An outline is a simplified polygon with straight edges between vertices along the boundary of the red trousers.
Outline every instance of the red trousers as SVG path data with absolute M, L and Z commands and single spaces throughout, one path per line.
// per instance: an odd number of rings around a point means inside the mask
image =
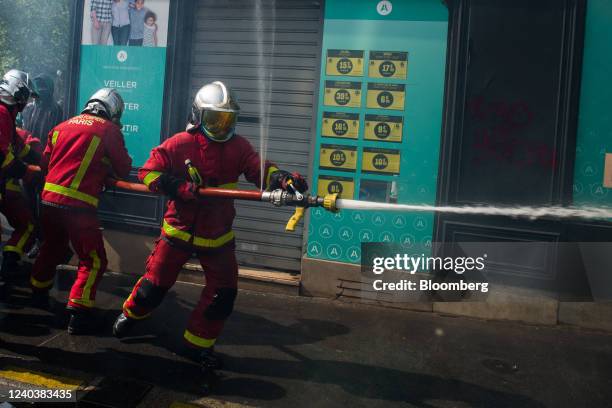
M 14 230 L 10 238 L 6 243 L 3 249 L 4 252 L 13 252 L 17 254 L 21 257 L 30 250 L 35 240 L 34 227 L 34 221 L 32 213 L 26 200 L 20 193 L 7 191 L 6 197 L 2 201 L 0 205 L 0 210 L 5 216 L 11 226 Z
M 106 269 L 107 260 L 102 233 L 96 213 L 52 207 L 43 205 L 41 217 L 42 230 L 44 235 L 39 255 L 33 267 L 31 278 L 31 285 L 34 290 L 48 290 L 52 287 L 57 265 L 65 261 L 66 255 L 69 251 L 69 242 L 79 257 L 79 265 L 76 279 L 70 292 L 68 306 L 76 308 L 89 308 L 93 307 L 96 295 L 96 289 Z
M 201 293 L 199 301 L 190 318 L 184 337 L 188 345 L 198 348 L 205 348 L 212 347 L 223 329 L 224 323 L 231 313 L 236 295 L 238 269 L 233 243 L 224 247 L 206 252 L 199 252 L 198 257 L 206 276 L 206 284 Z M 135 285 L 130 295 L 124 303 L 123 310 L 126 316 L 135 319 L 142 319 L 148 317 L 152 310 L 159 305 L 167 292 L 175 283 L 179 272 L 184 264 L 190 259 L 192 254 L 187 250 L 172 245 L 164 239 L 159 239 L 156 244 L 146 263 L 146 272 Z

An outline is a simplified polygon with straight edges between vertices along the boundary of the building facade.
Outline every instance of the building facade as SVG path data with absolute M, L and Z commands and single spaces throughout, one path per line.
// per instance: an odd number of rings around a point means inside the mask
M 135 50 L 131 46 L 107 45 L 103 52 L 87 42 L 88 5 L 75 1 L 71 85 L 67 99 L 76 110 L 91 89 L 109 81 L 127 88 L 125 100 L 139 107 L 156 107 L 148 112 L 129 112 L 128 148 L 140 165 L 152 146 L 184 128 L 193 95 L 200 86 L 215 79 L 225 81 L 236 93 L 242 108 L 237 130 L 280 167 L 307 173 L 313 193 L 340 192 L 343 198 L 402 204 L 452 205 L 607 206 L 612 205 L 612 123 L 606 110 L 611 91 L 612 59 L 606 49 L 612 7 L 604 0 L 547 0 L 542 2 L 495 0 L 404 0 L 400 1 L 298 0 L 225 1 L 203 0 L 149 0 L 145 6 L 162 10 L 156 26 L 165 39 L 153 50 Z M 313 209 L 295 233 L 283 231 L 293 210 L 258 203 L 236 202 L 237 255 L 243 267 L 276 270 L 300 274 L 303 295 L 360 297 L 359 272 L 362 242 L 392 242 L 409 251 L 430 251 L 432 243 L 462 241 L 488 243 L 511 242 L 546 242 L 545 253 L 534 247 L 533 254 L 502 253 L 486 278 L 501 285 L 536 291 L 541 296 L 590 298 L 592 286 L 577 254 L 569 256 L 558 242 L 611 241 L 612 225 L 608 221 L 542 220 L 422 213 L 343 211 L 335 215 Z M 107 193 L 101 210 L 118 268 L 132 273 L 158 232 L 164 205 L 161 197 L 118 191 Z M 123 255 L 127 242 L 136 250 Z M 568 255 L 577 266 L 566 269 Z M 241 182 L 239 188 L 253 188 Z

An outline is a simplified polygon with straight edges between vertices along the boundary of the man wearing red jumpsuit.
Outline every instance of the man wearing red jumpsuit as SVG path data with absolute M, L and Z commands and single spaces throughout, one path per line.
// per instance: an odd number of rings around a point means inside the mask
M 7 72 L 0 81 L 0 199 L 4 207 L 11 204 L 7 202 L 6 191 L 7 188 L 6 181 L 11 178 L 18 178 L 30 179 L 35 175 L 28 168 L 26 164 L 22 161 L 23 157 L 19 157 L 19 152 L 15 154 L 19 140 L 15 126 L 15 121 L 18 113 L 23 110 L 31 96 L 35 96 L 28 73 L 13 69 Z M 0 288 L 3 292 L 7 289 L 6 280 L 4 269 L 0 275 Z
M 71 243 L 79 258 L 77 276 L 70 293 L 67 307 L 71 315 L 68 331 L 71 335 L 86 333 L 92 328 L 90 311 L 94 305 L 97 287 L 105 270 L 107 262 L 100 225 L 96 213 L 99 197 L 109 173 L 114 172 L 115 176 L 121 178 L 127 177 L 131 168 L 131 159 L 126 149 L 120 123 L 125 104 L 115 89 L 103 88 L 95 93 L 89 100 L 82 114 L 59 124 L 50 133 L 40 166 L 46 175 L 42 193 L 41 223 L 44 239 L 30 279 L 34 301 L 44 306 L 48 301 L 48 292 L 53 284 L 56 267 L 63 261 Z
M 232 228 L 235 211 L 232 200 L 208 198 L 199 200 L 197 193 L 198 186 L 235 188 L 240 175 L 259 187 L 263 179 L 263 188 L 287 187 L 286 182 L 291 179 L 300 190 L 308 189 L 304 179 L 296 173 L 292 174 L 279 170 L 267 161 L 263 167 L 264 178 L 261 174 L 260 157 L 246 139 L 233 133 L 239 108 L 225 84 L 217 81 L 201 88 L 196 95 L 187 131 L 176 134 L 151 151 L 150 157 L 139 172 L 139 179 L 152 191 L 165 193 L 170 197 L 161 230 L 161 235 L 147 261 L 145 274 L 138 281 L 123 306 L 123 313 L 119 315 L 112 330 L 117 337 L 125 337 L 135 322 L 147 317 L 162 301 L 166 293 L 173 285 L 182 266 L 194 254 L 198 257 L 205 272 L 206 284 L 196 307 L 193 311 L 184 335 L 187 345 L 201 352 L 199 357 L 204 369 L 211 371 L 220 365 L 219 359 L 211 352 L 227 317 L 231 314 L 237 293 L 238 268 L 235 255 L 234 235 Z
M 34 219 L 31 207 L 26 197 L 20 180 L 13 178 L 8 178 L 5 185 L 5 198 L 0 204 L 0 211 L 7 219 L 14 230 L 9 239 L 3 247 L 2 263 L 0 272 L 5 279 L 17 275 L 19 270 L 18 263 L 24 254 L 30 250 L 35 240 L 34 227 Z M 13 151 L 16 157 L 28 164 L 39 165 L 42 150 L 40 140 L 34 137 L 27 131 L 17 127 L 17 138 Z M 27 186 L 26 181 L 22 183 Z

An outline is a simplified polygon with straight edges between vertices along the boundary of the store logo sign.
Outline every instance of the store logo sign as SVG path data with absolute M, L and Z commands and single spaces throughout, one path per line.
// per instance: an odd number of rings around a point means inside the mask
M 120 50 L 117 54 L 117 60 L 122 63 L 126 61 L 128 57 L 128 55 L 126 51 L 124 50 Z
M 391 2 L 387 0 L 382 0 L 384 1 L 380 1 L 377 5 L 377 11 L 380 15 L 384 16 L 389 15 L 392 11 L 392 4 Z

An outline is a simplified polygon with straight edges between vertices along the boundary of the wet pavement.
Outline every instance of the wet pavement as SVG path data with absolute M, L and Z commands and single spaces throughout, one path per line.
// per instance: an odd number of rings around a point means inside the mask
M 182 332 L 201 289 L 198 285 L 178 283 L 152 317 L 138 325 L 133 338 L 120 341 L 111 336 L 111 325 L 136 278 L 116 275 L 106 277 L 98 293 L 98 316 L 99 336 L 69 336 L 65 331 L 66 321 L 63 305 L 71 279 L 70 272 L 61 272 L 53 294 L 55 299 L 51 312 L 31 308 L 28 303 L 29 290 L 23 281 L 14 289 L 10 298 L 0 305 L 0 395 L 10 389 L 37 383 L 32 378 L 48 377 L 79 385 L 79 406 L 88 407 L 239 407 L 243 406 L 302 407 L 348 406 L 355 407 L 604 407 L 612 405 L 612 335 L 566 327 L 543 327 L 506 322 L 495 322 L 342 303 L 337 301 L 283 296 L 241 291 L 233 314 L 217 347 L 226 361 L 213 395 L 203 398 L 200 372 L 196 365 L 183 356 Z

